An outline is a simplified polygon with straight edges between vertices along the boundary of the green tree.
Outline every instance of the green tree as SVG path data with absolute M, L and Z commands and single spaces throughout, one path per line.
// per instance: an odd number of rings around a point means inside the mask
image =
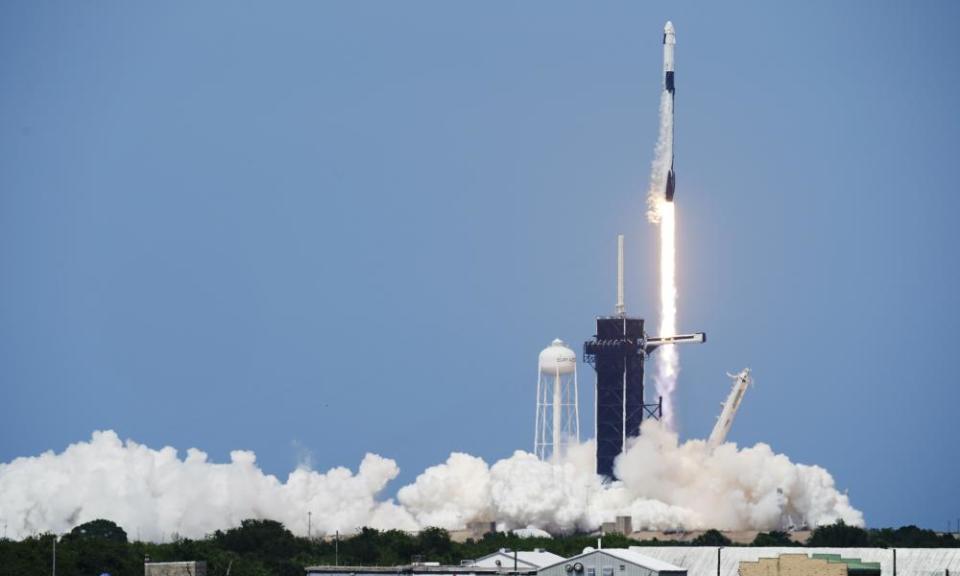
M 696 546 L 730 546 L 733 542 L 716 529 L 710 529 L 705 532 L 691 541 L 691 545 Z
M 928 548 L 951 547 L 960 547 L 960 541 L 949 534 L 939 534 L 932 530 L 922 529 L 913 525 L 896 528 L 887 528 L 870 531 L 869 536 L 871 546 L 882 547 L 923 547 Z
M 843 520 L 839 520 L 836 524 L 820 526 L 815 529 L 807 542 L 807 546 L 814 547 L 865 547 L 869 545 L 869 539 L 867 531 L 858 527 L 846 525 Z
M 341 560 L 341 564 L 366 565 L 380 565 L 380 554 L 381 541 L 380 534 L 377 530 L 364 527 L 360 532 L 353 536 L 341 541 L 340 548 Z
M 241 521 L 241 526 L 224 532 L 218 531 L 212 537 L 213 543 L 222 549 L 239 555 L 231 573 L 240 576 L 244 573 L 257 574 L 262 572 L 282 576 L 302 576 L 303 567 L 296 564 L 295 559 L 300 557 L 298 552 L 308 549 L 309 543 L 304 539 L 298 539 L 279 522 L 271 520 L 249 519 Z
M 109 520 L 101 519 L 97 519 L 74 527 L 69 533 L 64 535 L 62 539 L 66 542 L 86 540 L 97 540 L 124 543 L 128 542 L 126 533 L 120 526 Z
M 279 522 L 271 520 L 248 519 L 241 521 L 241 526 L 222 532 L 216 532 L 214 538 L 224 549 L 229 550 L 241 555 L 256 555 L 271 559 L 293 556 L 297 545 L 294 535 Z
M 603 536 L 602 543 L 604 548 L 628 548 L 631 546 L 636 545 L 636 541 L 632 540 L 627 536 L 620 533 L 614 533 Z
M 795 546 L 799 546 L 798 542 L 794 542 L 786 532 L 778 531 L 773 531 L 769 532 L 759 532 L 751 544 L 751 546 L 759 547 L 772 547 Z
M 440 528 L 433 527 L 422 530 L 417 537 L 417 544 L 421 554 L 425 560 L 445 562 L 454 562 L 454 549 L 448 532 Z

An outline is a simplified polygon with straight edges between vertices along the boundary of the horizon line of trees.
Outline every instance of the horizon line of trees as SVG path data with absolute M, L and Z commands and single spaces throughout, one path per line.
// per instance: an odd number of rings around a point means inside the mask
M 458 564 L 461 560 L 478 558 L 502 548 L 521 549 L 543 548 L 565 557 L 573 556 L 596 544 L 596 535 L 576 534 L 553 537 L 522 537 L 508 533 L 489 533 L 480 538 L 455 543 L 445 529 L 427 528 L 416 534 L 395 530 L 382 531 L 366 528 L 355 534 L 334 540 L 294 536 L 280 521 L 254 519 L 244 520 L 239 527 L 217 531 L 200 539 L 176 538 L 169 543 L 131 542 L 122 528 L 109 520 L 99 519 L 79 525 L 57 539 L 57 571 L 64 576 L 107 573 L 113 576 L 141 576 L 144 561 L 206 561 L 208 576 L 265 576 L 303 576 L 305 567 L 312 565 L 354 565 L 393 566 L 407 564 L 415 557 L 447 564 Z M 788 533 L 780 531 L 760 532 L 749 546 L 928 548 L 960 547 L 960 538 L 913 526 L 896 528 L 866 529 L 840 523 L 816 528 L 805 543 L 794 542 Z M 33 576 L 50 571 L 55 534 L 41 534 L 20 540 L 0 539 L 0 565 L 8 576 Z M 732 541 L 718 530 L 709 530 L 688 541 L 637 540 L 618 534 L 603 535 L 604 547 L 654 546 L 733 546 Z

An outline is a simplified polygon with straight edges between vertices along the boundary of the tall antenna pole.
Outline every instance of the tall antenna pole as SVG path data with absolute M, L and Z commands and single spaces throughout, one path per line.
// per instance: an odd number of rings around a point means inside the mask
M 617 268 L 617 293 L 616 314 L 621 317 L 625 315 L 624 292 L 624 238 L 623 234 L 619 234 L 617 238 L 618 253 Z

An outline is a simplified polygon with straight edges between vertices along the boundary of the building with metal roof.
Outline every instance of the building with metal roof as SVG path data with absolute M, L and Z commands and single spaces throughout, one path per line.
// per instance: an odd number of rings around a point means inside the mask
M 879 564 L 880 576 L 946 576 L 947 570 L 952 574 L 960 574 L 960 548 L 815 548 L 793 547 L 713 547 L 680 546 L 635 546 L 630 549 L 681 567 L 686 570 L 689 576 L 739 576 L 740 562 L 756 562 L 763 558 L 777 558 L 783 554 L 838 555 L 844 558 L 855 558 L 862 564 Z
M 652 557 L 633 549 L 614 548 L 606 549 L 588 549 L 584 553 L 542 568 L 538 571 L 538 576 L 688 576 L 685 569 L 663 560 Z
M 497 568 L 513 570 L 518 569 L 530 569 L 534 570 L 563 561 L 565 558 L 541 548 L 537 548 L 531 551 L 513 551 L 506 548 L 502 548 L 497 551 L 479 558 L 468 564 L 472 566 L 486 568 Z
M 306 576 L 384 576 L 388 575 L 399 576 L 497 576 L 508 573 L 520 576 L 535 576 L 537 572 L 536 568 L 525 568 L 521 566 L 516 572 L 512 570 L 512 565 L 507 569 L 474 566 L 469 562 L 465 562 L 461 565 L 443 565 L 437 562 L 422 562 L 395 566 L 332 566 L 328 565 L 306 566 L 305 571 Z

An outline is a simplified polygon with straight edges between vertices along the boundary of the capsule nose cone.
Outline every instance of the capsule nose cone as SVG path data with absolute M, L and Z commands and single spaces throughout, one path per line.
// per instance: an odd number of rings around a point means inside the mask
M 675 31 L 672 22 L 668 21 L 664 26 L 663 39 L 663 45 L 672 45 L 676 43 L 675 36 Z

